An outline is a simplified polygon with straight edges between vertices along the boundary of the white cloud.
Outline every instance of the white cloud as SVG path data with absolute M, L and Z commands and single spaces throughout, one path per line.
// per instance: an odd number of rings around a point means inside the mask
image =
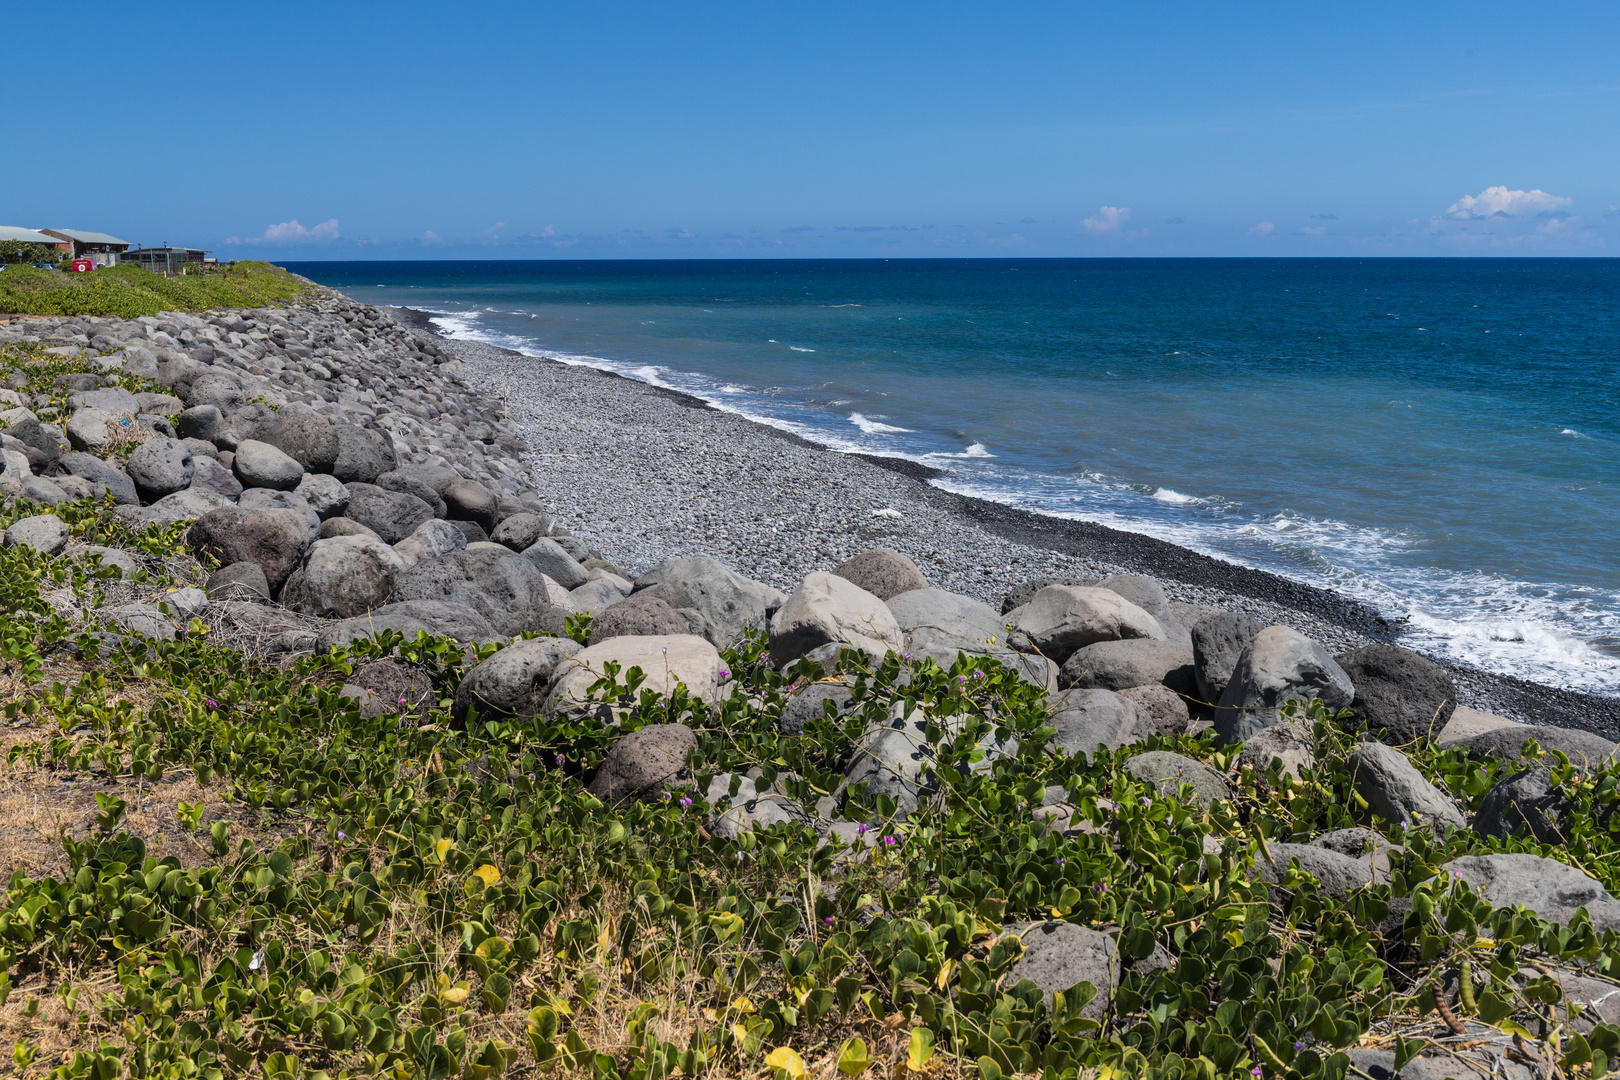
M 1314 238 L 1321 238 L 1326 236 L 1327 232 L 1326 228 L 1322 226 L 1305 226 L 1300 228 L 1299 232 L 1306 236 Z
M 296 219 L 267 227 L 263 235 L 244 239 L 234 236 L 228 238 L 225 243 L 233 245 L 243 244 L 256 245 L 263 243 L 276 244 L 333 240 L 339 238 L 339 222 L 335 218 L 311 227 L 305 228 Z
M 1266 221 L 1257 224 L 1249 230 L 1249 235 L 1260 236 L 1268 236 L 1275 231 L 1275 226 L 1273 222 Z
M 1573 199 L 1552 195 L 1539 189 L 1526 190 L 1512 189 L 1500 185 L 1487 188 L 1476 196 L 1464 196 L 1447 209 L 1446 216 L 1453 219 L 1468 220 L 1499 216 L 1510 217 L 1550 213 L 1571 204 Z
M 1096 215 L 1083 219 L 1082 228 L 1087 234 L 1107 234 L 1117 232 L 1130 220 L 1131 209 L 1126 207 L 1101 206 Z
M 425 243 L 437 243 L 442 242 L 442 237 L 432 230 L 428 230 L 424 234 L 423 238 Z

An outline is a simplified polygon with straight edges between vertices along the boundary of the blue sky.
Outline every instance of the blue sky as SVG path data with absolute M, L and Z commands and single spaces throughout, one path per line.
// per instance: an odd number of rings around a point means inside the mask
M 288 259 L 589 257 L 1620 254 L 1620 4 L 799 4 L 293 3 L 267 5 L 157 3 L 13 6 L 6 37 L 65 59 L 7 79 L 7 167 L 0 174 L 0 224 L 105 230 L 134 241 L 210 247 L 222 256 Z M 122 64 L 152 73 L 125 84 Z

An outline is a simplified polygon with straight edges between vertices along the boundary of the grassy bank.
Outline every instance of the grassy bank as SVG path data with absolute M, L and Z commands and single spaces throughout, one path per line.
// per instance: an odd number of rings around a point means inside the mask
M 88 315 L 133 318 L 168 311 L 196 311 L 211 308 L 258 307 L 295 300 L 304 295 L 311 287 L 267 262 L 253 261 L 194 275 L 166 278 L 134 266 L 116 266 L 80 275 L 13 265 L 0 272 L 0 313 L 64 316 Z

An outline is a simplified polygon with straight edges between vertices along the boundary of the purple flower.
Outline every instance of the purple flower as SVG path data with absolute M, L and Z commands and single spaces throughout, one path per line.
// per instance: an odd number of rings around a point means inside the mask
M 1263 1075 L 1263 1071 L 1261 1067 L 1257 1065 L 1251 1071 L 1251 1076 L 1260 1077 Z
M 720 673 L 720 677 L 723 679 L 730 678 L 731 672 L 727 669 L 723 669 Z
M 830 927 L 835 924 L 835 917 L 831 916 L 828 916 L 823 919 L 824 926 Z
M 1305 1040 L 1301 1039 L 1295 1041 L 1293 1045 L 1294 1050 L 1297 1052 L 1303 1051 L 1306 1047 L 1307 1044 Z
M 1108 890 L 1108 886 L 1106 882 L 1099 882 L 1093 885 L 1094 892 L 1100 894 L 1106 894 Z
M 857 825 L 857 835 L 863 835 L 869 830 L 869 826 L 865 823 L 861 823 Z
M 957 677 L 960 683 L 965 683 L 969 680 L 966 675 L 961 675 Z
M 211 699 L 206 699 L 205 702 L 210 708 L 217 708 L 217 702 Z
M 340 829 L 337 833 L 337 838 L 340 840 L 346 840 L 346 832 Z
M 536 774 L 530 773 L 527 778 L 532 782 L 536 780 Z
M 1060 869 L 1066 865 L 1066 859 L 1059 858 L 1056 864 Z
M 683 797 L 679 800 L 679 804 L 683 809 L 688 808 L 693 804 L 693 800 L 689 797 Z
M 555 756 L 555 762 L 558 767 L 562 766 L 565 761 L 564 755 L 558 752 Z
M 886 835 L 882 837 L 882 843 L 886 846 L 890 847 L 899 845 L 900 841 L 899 837 L 891 835 Z

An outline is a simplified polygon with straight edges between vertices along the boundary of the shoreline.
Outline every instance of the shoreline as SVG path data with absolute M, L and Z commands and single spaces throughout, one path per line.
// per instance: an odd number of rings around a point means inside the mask
M 543 448 L 570 407 L 607 408 L 641 432 L 656 430 L 672 444 L 661 448 L 641 435 L 643 469 L 670 458 L 661 475 L 643 475 L 649 496 L 660 479 L 665 490 L 646 500 L 618 491 L 607 514 L 570 526 L 617 561 L 644 549 L 648 535 L 662 532 L 674 539 L 669 555 L 709 553 L 780 588 L 792 573 L 771 573 L 772 566 L 829 569 L 835 554 L 853 554 L 811 543 L 811 559 L 787 559 L 779 544 L 747 563 L 748 549 L 724 530 L 710 548 L 669 527 L 660 512 L 690 496 L 711 497 L 716 488 L 681 484 L 679 473 L 699 441 L 711 443 L 703 456 L 760 457 L 779 462 L 813 491 L 819 481 L 836 479 L 840 492 L 858 489 L 926 510 L 921 516 L 907 510 L 900 526 L 890 528 L 846 513 L 819 533 L 895 547 L 916 559 L 930 580 L 944 570 L 941 586 L 970 593 L 996 604 L 1009 586 L 1030 578 L 1120 572 L 1147 574 L 1160 580 L 1173 600 L 1191 603 L 1228 602 L 1293 625 L 1338 652 L 1376 641 L 1394 642 L 1400 623 L 1343 594 L 1209 556 L 1167 541 L 1090 522 L 1054 517 L 944 490 L 927 482 L 943 472 L 906 459 L 840 451 L 714 406 L 703 399 L 610 372 L 440 334 L 429 313 L 399 306 L 400 322 L 441 342 L 462 361 L 469 384 L 507 402 L 515 428 L 532 438 L 525 460 L 538 479 L 551 462 L 613 452 L 623 433 L 598 424 L 595 438 L 565 437 L 557 454 Z M 1581 728 L 1611 738 L 1620 737 L 1620 700 L 1548 685 L 1431 656 L 1456 679 L 1462 704 L 1529 722 Z M 742 494 L 726 501 L 730 519 L 780 518 L 784 507 L 775 486 L 723 468 L 715 478 L 742 485 Z M 512 389 L 515 363 L 535 365 L 549 396 Z M 585 493 L 598 486 L 572 468 L 568 488 Z M 683 508 L 688 519 L 714 519 L 712 509 L 698 503 Z M 987 548 L 1012 559 L 987 569 L 981 557 Z M 938 552 L 941 542 L 965 537 L 968 547 Z M 562 507 L 589 506 L 589 498 L 562 498 Z M 762 537 L 768 550 L 780 529 Z

